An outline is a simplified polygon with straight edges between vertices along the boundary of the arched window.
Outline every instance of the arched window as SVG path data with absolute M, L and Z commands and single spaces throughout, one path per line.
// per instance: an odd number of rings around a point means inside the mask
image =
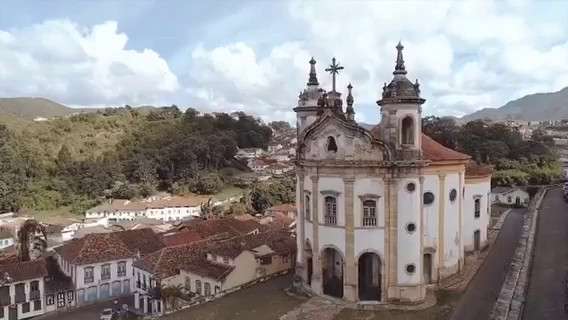
M 336 198 L 331 196 L 326 196 L 325 199 L 325 224 L 336 225 L 337 223 L 337 207 Z
M 333 137 L 329 136 L 327 140 L 327 151 L 332 152 L 337 152 L 337 145 L 335 139 Z
M 409 145 L 413 145 L 414 143 L 414 121 L 412 117 L 408 116 L 402 120 L 401 135 L 402 140 L 401 143 L 404 144 Z
M 363 201 L 363 226 L 373 227 L 377 226 L 377 217 L 376 213 L 377 209 L 377 202 L 374 200 L 367 200 Z
M 310 209 L 310 205 L 311 205 L 310 201 L 310 197 L 309 195 L 305 195 L 305 201 L 304 205 L 305 219 L 307 220 L 311 220 Z
M 482 199 L 479 198 L 475 199 L 474 207 L 475 213 L 475 218 L 481 217 L 480 216 L 481 207 L 480 209 L 481 200 Z

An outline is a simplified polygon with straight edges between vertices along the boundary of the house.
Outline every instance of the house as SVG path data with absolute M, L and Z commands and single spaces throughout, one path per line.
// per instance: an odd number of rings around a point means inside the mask
M 44 259 L 38 259 L 29 261 L 21 262 L 11 259 L 3 259 L 0 263 L 0 275 L 8 282 L 0 287 L 0 319 L 25 319 L 41 315 L 45 313 L 46 309 L 43 302 L 43 294 L 45 291 L 45 283 L 44 278 L 48 276 L 46 265 Z
M 265 210 L 265 216 L 269 216 L 278 213 L 284 214 L 286 216 L 292 219 L 296 219 L 297 217 L 297 212 L 295 204 L 284 204 L 271 207 Z
M 52 256 L 45 257 L 45 262 L 48 275 L 45 279 L 45 311 L 49 312 L 61 310 L 65 310 L 69 307 L 75 307 L 75 287 L 71 278 L 62 271 L 56 259 Z
M 138 218 L 143 217 L 165 221 L 172 221 L 181 220 L 190 216 L 199 216 L 201 212 L 201 204 L 207 201 L 209 197 L 203 196 L 190 196 L 186 197 L 176 196 L 161 197 L 149 198 L 142 201 L 134 201 L 122 199 L 116 199 L 87 210 L 85 214 L 86 219 L 95 219 L 108 218 L 114 221 L 129 220 L 134 220 Z
M 133 285 L 132 281 L 132 265 L 135 258 L 147 255 L 164 247 L 160 237 L 150 229 L 139 229 L 126 231 L 101 234 L 89 234 L 79 239 L 73 240 L 59 247 L 55 248 L 56 258 L 64 274 L 71 278 L 75 286 L 78 305 L 132 292 Z
M 173 286 L 182 286 L 185 292 L 196 299 L 213 297 L 236 290 L 243 286 L 270 275 L 292 269 L 294 265 L 295 251 L 295 240 L 285 233 L 273 232 L 266 232 L 235 237 L 219 241 L 213 240 L 200 241 L 190 244 L 163 248 L 159 251 L 135 262 L 134 269 L 136 280 L 135 303 L 137 307 L 148 313 L 161 312 L 162 308 L 162 302 L 153 298 L 152 289 L 157 286 L 163 288 Z
M 236 155 L 234 156 L 237 158 L 241 159 L 245 158 L 246 159 L 251 158 L 255 158 L 260 156 L 263 154 L 263 150 L 259 148 L 243 148 L 238 150 Z
M 282 144 L 277 143 L 275 144 L 269 144 L 268 147 L 268 151 L 270 152 L 274 152 L 279 150 L 283 148 Z
M 264 181 L 265 181 L 271 178 L 271 175 L 266 173 L 252 172 L 244 172 L 246 173 L 241 173 L 236 175 L 235 178 L 239 183 L 246 184 L 250 184 L 255 182 Z
M 514 188 L 506 187 L 496 187 L 492 189 L 491 194 L 492 204 L 502 204 L 522 206 L 527 206 L 530 201 L 530 196 L 526 190 L 526 189 L 519 187 L 512 187 Z
M 14 244 L 14 240 L 12 231 L 8 228 L 4 227 L 0 227 L 0 250 L 1 250 L 10 246 Z
M 248 162 L 247 166 L 254 172 L 264 172 L 265 170 L 268 166 L 263 160 L 259 159 L 250 159 Z
M 292 166 L 288 166 L 283 164 L 277 163 L 276 164 L 272 164 L 266 167 L 266 172 L 275 175 L 281 175 L 287 172 L 289 172 L 293 170 L 295 168 Z

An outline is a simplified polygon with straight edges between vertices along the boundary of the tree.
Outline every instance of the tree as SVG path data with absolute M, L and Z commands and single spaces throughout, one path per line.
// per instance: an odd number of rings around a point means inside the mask
M 35 219 L 27 219 L 16 232 L 16 242 L 17 256 L 19 261 L 30 261 L 39 258 L 47 250 L 47 237 L 45 227 L 37 222 Z
M 274 122 L 270 122 L 269 125 L 273 130 L 278 131 L 283 131 L 291 129 L 290 125 L 288 122 L 284 121 L 272 121 Z

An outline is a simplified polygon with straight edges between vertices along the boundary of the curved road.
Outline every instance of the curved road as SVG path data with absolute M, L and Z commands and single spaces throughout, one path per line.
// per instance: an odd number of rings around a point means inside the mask
M 489 248 L 490 251 L 478 272 L 472 280 L 453 313 L 451 319 L 454 320 L 476 320 L 489 319 L 492 308 L 499 295 L 515 250 L 521 231 L 523 219 L 523 215 L 526 209 L 514 209 L 509 213 L 493 246 Z
M 559 320 L 568 319 L 564 304 L 568 302 L 567 284 L 568 278 L 568 205 L 562 198 L 561 188 L 549 191 L 541 206 L 537 228 L 536 240 L 534 250 L 533 262 L 523 317 L 524 320 Z

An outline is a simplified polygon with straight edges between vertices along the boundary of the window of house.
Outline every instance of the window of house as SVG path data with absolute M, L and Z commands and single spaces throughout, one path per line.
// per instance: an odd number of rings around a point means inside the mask
M 224 259 L 224 263 L 228 265 L 230 264 L 230 262 L 229 258 L 225 257 Z
M 22 313 L 26 313 L 30 312 L 30 303 L 28 302 L 22 304 Z
M 110 264 L 103 264 L 101 267 L 101 278 L 102 280 L 106 280 L 110 279 L 111 275 L 110 274 Z
M 215 286 L 215 294 L 216 294 L 220 291 L 220 287 L 219 286 Z
M 204 285 L 204 292 L 205 296 L 210 296 L 211 294 L 211 284 L 207 282 L 205 282 Z
M 500 201 L 499 196 L 500 195 L 496 195 L 495 198 L 496 201 Z
M 508 196 L 507 199 L 508 203 L 512 203 L 512 196 Z
M 284 255 L 283 257 L 282 255 L 282 262 L 284 263 L 288 263 L 288 256 Z
M 4 306 L 0 307 L 0 318 L 4 318 L 4 307 L 2 307 Z
M 453 202 L 455 201 L 457 197 L 457 193 L 456 189 L 452 189 L 450 192 L 449 197 L 450 197 L 450 201 Z
M 327 151 L 330 152 L 337 152 L 338 149 L 337 146 L 336 142 L 334 138 L 330 136 L 327 140 Z
M 41 309 L 41 302 L 43 301 L 39 300 L 36 300 L 33 302 L 34 306 L 34 311 L 42 310 Z
M 41 299 L 40 295 L 39 286 L 39 281 L 32 281 L 30 284 L 30 296 L 29 300 L 40 299 Z
M 54 303 L 54 296 L 52 295 L 47 295 L 46 298 L 46 305 L 53 305 Z
M 189 276 L 186 276 L 185 279 L 185 288 L 187 291 L 191 291 L 191 280 Z
M 480 213 L 481 209 L 480 204 L 481 206 L 481 200 L 480 198 L 476 198 L 475 201 L 474 205 L 475 211 L 474 215 L 476 219 L 477 218 L 480 217 Z
M 126 262 L 122 261 L 117 263 L 117 276 L 119 277 L 126 276 Z
M 73 301 L 74 299 L 74 292 L 72 291 L 68 291 L 67 293 L 67 297 L 69 301 Z
M 196 290 L 194 291 L 198 294 L 201 295 L 201 282 L 200 280 L 196 280 L 195 283 Z
M 94 280 L 94 268 L 92 267 L 86 267 L 84 270 L 84 283 L 92 283 Z
M 310 209 L 311 204 L 310 201 L 310 197 L 309 195 L 305 195 L 305 205 L 304 203 L 305 219 L 307 220 L 311 220 Z
M 326 196 L 325 199 L 325 224 L 336 225 L 337 223 L 337 202 L 335 197 L 330 196 Z
M 15 303 L 21 303 L 26 301 L 25 287 L 26 286 L 22 283 L 15 285 Z
M 7 306 L 11 304 L 10 287 L 8 286 L 3 286 L 1 287 L 0 288 L 0 309 L 3 309 L 3 306 Z
M 366 200 L 364 201 L 363 202 L 363 226 L 370 227 L 376 227 L 377 225 L 377 213 L 376 215 L 377 207 L 377 202 L 374 200 Z
M 141 281 L 140 274 L 141 273 L 137 272 L 137 277 L 136 286 L 137 288 L 141 288 Z
M 266 257 L 261 257 L 260 260 L 260 264 L 263 265 L 270 265 L 272 262 L 272 257 L 270 256 Z

